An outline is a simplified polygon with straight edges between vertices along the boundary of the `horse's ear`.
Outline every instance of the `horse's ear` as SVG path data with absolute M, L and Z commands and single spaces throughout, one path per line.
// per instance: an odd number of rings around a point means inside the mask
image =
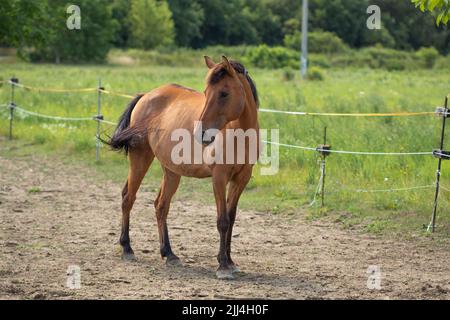
M 216 64 L 210 57 L 205 55 L 204 57 L 206 66 L 210 69 L 214 68 L 216 65 Z
M 231 64 L 226 56 L 222 56 L 222 62 L 225 67 L 227 71 L 230 75 L 234 75 L 235 74 L 234 69 L 231 65 Z

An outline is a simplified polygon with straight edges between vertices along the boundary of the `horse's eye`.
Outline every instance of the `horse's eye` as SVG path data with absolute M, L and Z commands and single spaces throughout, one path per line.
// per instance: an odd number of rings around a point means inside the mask
M 224 98 L 228 96 L 229 95 L 228 92 L 222 91 L 220 93 L 220 98 Z

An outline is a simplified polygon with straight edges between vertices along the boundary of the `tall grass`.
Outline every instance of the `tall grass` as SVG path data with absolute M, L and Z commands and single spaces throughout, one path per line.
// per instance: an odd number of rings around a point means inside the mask
M 408 192 L 376 193 L 360 193 L 357 189 L 391 189 L 434 184 L 437 161 L 430 156 L 358 156 L 333 154 L 327 159 L 326 210 L 321 210 L 308 207 L 319 179 L 318 155 L 314 152 L 280 148 L 280 172 L 274 176 L 261 176 L 257 167 L 241 202 L 244 207 L 274 212 L 295 213 L 302 207 L 311 219 L 325 215 L 350 226 L 359 225 L 371 232 L 395 232 L 422 233 L 422 226 L 430 221 L 434 188 Z M 262 108 L 318 112 L 381 112 L 404 111 L 433 111 L 450 91 L 448 70 L 396 71 L 361 69 L 329 69 L 324 81 L 300 81 L 298 75 L 291 81 L 286 80 L 282 70 L 251 69 L 250 73 L 258 87 Z M 424 116 L 401 118 L 360 118 L 312 117 L 259 113 L 261 128 L 280 128 L 280 142 L 315 147 L 322 142 L 323 128 L 327 127 L 328 141 L 334 149 L 364 151 L 405 152 L 410 151 L 430 151 L 439 146 L 440 120 L 432 116 Z M 179 83 L 203 91 L 206 68 L 141 66 L 68 66 L 12 64 L 2 65 L 0 79 L 6 79 L 13 75 L 19 78 L 22 83 L 42 87 L 74 88 L 95 87 L 99 77 L 105 89 L 130 94 L 147 91 L 166 83 Z M 95 158 L 95 121 L 62 123 L 25 116 L 17 112 L 14 124 L 14 136 L 21 141 L 30 142 L 46 152 L 58 152 L 91 164 Z M 46 114 L 74 117 L 96 115 L 97 93 L 45 93 L 16 89 L 16 104 L 28 109 Z M 124 181 L 127 169 L 123 157 L 108 151 L 104 148 L 102 152 L 102 162 L 96 169 L 119 181 Z M 106 120 L 116 121 L 129 101 L 120 97 L 102 95 L 102 112 Z M 442 192 L 438 216 L 438 231 L 446 237 L 450 234 L 449 192 Z M 203 192 L 211 192 L 209 181 L 196 181 L 184 179 L 180 197 L 192 195 L 191 188 L 197 188 Z M 161 171 L 154 165 L 146 183 L 149 188 L 157 188 Z M 6 136 L 8 132 L 8 111 L 3 109 L 0 113 L 0 134 Z M 450 165 L 444 161 L 442 184 L 450 187 Z M 4 84 L 0 89 L 0 104 L 9 101 L 10 87 Z M 102 124 L 103 135 L 111 134 L 113 127 Z

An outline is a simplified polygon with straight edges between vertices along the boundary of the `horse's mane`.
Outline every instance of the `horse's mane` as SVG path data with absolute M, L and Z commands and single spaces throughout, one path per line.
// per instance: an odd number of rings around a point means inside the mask
M 246 78 L 249 84 L 256 104 L 257 108 L 259 107 L 259 100 L 256 86 L 254 82 L 250 76 L 249 76 L 248 72 L 244 66 L 239 62 L 230 59 L 230 63 L 236 72 L 237 72 L 244 75 Z M 226 69 L 221 65 L 219 64 L 216 68 L 211 74 L 208 80 L 209 84 L 214 84 L 220 81 L 227 73 Z

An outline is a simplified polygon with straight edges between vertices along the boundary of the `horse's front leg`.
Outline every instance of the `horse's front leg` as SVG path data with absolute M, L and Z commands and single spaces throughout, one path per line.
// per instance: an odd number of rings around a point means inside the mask
M 220 239 L 219 253 L 217 257 L 219 264 L 216 274 L 219 279 L 233 279 L 233 274 L 232 269 L 227 253 L 227 233 L 229 229 L 230 223 L 230 218 L 227 213 L 226 198 L 226 188 L 228 181 L 227 175 L 222 172 L 222 170 L 216 170 L 220 172 L 213 172 L 213 178 L 212 176 L 214 194 L 216 202 L 217 210 L 217 228 L 219 233 Z
M 235 222 L 237 207 L 240 196 L 251 177 L 252 170 L 251 167 L 246 167 L 231 178 L 230 184 L 228 189 L 227 208 L 227 214 L 230 219 L 230 223 L 229 228 L 227 232 L 227 254 L 231 268 L 233 273 L 235 272 L 239 272 L 239 268 L 233 261 L 231 257 L 231 242 L 234 222 Z

